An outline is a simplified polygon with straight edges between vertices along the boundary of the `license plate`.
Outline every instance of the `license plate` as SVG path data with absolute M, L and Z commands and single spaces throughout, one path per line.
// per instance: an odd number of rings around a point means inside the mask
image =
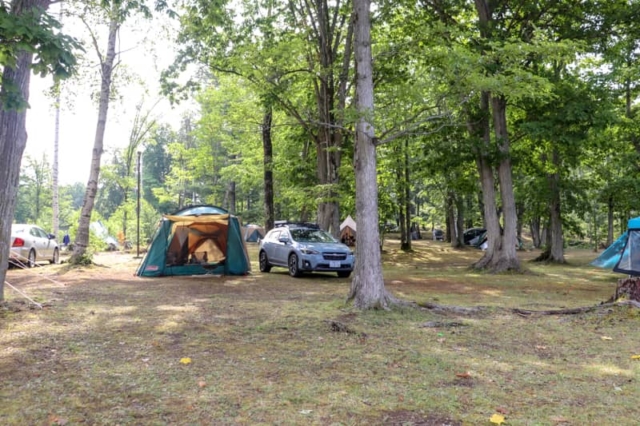
M 331 268 L 339 268 L 341 267 L 341 263 L 338 261 L 330 261 L 329 263 Z

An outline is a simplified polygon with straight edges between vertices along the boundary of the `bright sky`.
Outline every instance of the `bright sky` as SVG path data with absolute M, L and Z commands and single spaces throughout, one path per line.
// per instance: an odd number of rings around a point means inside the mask
M 62 102 L 63 107 L 60 116 L 59 151 L 59 184 L 66 185 L 78 182 L 86 185 L 88 178 L 97 122 L 97 102 L 92 101 L 88 92 L 78 88 L 79 93 L 71 95 L 63 93 Z M 135 32 L 129 32 L 124 28 L 120 37 L 120 51 L 124 52 L 121 57 L 127 68 L 141 77 L 147 86 L 148 95 L 144 96 L 146 110 L 161 98 L 158 94 L 160 71 L 173 60 L 174 51 L 173 46 L 161 30 L 156 37 L 151 36 L 152 44 L 143 45 L 140 38 L 148 35 L 153 29 L 141 29 L 138 22 Z M 29 102 L 31 106 L 27 113 L 27 125 L 28 139 L 22 164 L 25 165 L 27 155 L 41 161 L 44 152 L 49 163 L 53 164 L 55 132 L 55 116 L 54 101 L 45 95 L 52 85 L 52 79 L 32 76 Z M 110 160 L 113 149 L 127 146 L 136 107 L 143 97 L 143 88 L 138 84 L 131 84 L 121 90 L 123 100 L 110 103 L 104 142 L 104 152 L 101 165 Z M 162 100 L 153 110 L 159 121 L 168 123 L 177 129 L 184 106 L 177 109 L 172 108 L 167 100 Z M 87 45 L 87 55 L 95 56 L 95 52 Z M 76 87 L 81 87 L 78 82 L 70 82 Z M 153 51 L 161 53 L 154 56 Z

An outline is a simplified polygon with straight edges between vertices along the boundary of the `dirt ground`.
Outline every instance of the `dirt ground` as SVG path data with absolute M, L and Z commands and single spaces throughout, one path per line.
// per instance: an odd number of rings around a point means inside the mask
M 638 365 L 632 358 L 640 349 L 629 336 L 638 328 L 638 315 L 632 311 L 611 311 L 566 318 L 525 319 L 496 312 L 487 317 L 452 317 L 417 311 L 357 313 L 344 303 L 350 281 L 331 274 L 312 274 L 300 279 L 291 278 L 284 269 L 275 268 L 268 275 L 257 272 L 256 245 L 249 247 L 254 273 L 239 277 L 216 276 L 140 278 L 133 275 L 140 260 L 127 253 L 99 253 L 92 267 L 70 268 L 66 263 L 28 270 L 10 269 L 6 280 L 44 307 L 40 310 L 10 288 L 4 288 L 8 303 L 0 311 L 0 423 L 12 425 L 35 424 L 245 425 L 262 424 L 372 425 L 439 425 L 487 424 L 496 412 L 514 424 L 635 424 Z M 385 284 L 396 296 L 415 301 L 470 306 L 523 307 L 545 309 L 592 305 L 610 297 L 616 283 L 613 275 L 584 267 L 594 255 L 588 251 L 569 253 L 570 264 L 562 267 L 533 266 L 530 274 L 491 276 L 467 268 L 482 253 L 472 250 L 451 251 L 445 243 L 416 242 L 414 254 L 394 251 L 392 242 L 385 251 Z M 428 323 L 463 323 L 461 328 L 425 328 Z M 338 320 L 348 330 L 337 334 L 328 324 Z M 538 253 L 521 252 L 524 262 Z M 597 422 L 602 412 L 608 415 L 604 423 Z

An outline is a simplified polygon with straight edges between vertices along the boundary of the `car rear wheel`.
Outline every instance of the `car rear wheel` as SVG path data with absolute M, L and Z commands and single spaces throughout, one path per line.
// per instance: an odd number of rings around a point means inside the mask
M 300 277 L 302 274 L 298 266 L 298 258 L 296 254 L 292 253 L 289 257 L 288 261 L 289 271 L 290 276 L 295 277 Z
M 337 273 L 338 277 L 343 278 L 348 278 L 350 276 L 351 272 L 352 271 L 338 271 Z
M 35 250 L 32 249 L 29 253 L 28 255 L 28 259 L 27 266 L 30 268 L 32 268 L 36 266 L 36 254 Z
M 52 259 L 50 261 L 51 264 L 59 264 L 59 249 L 55 247 Z
M 271 268 L 271 266 L 269 263 L 268 258 L 265 251 L 261 251 L 259 255 L 259 268 L 261 272 L 266 273 L 270 272 Z

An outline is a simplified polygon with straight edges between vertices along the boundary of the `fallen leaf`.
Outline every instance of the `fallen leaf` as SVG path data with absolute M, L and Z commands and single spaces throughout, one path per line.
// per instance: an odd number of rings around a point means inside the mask
M 496 407 L 496 411 L 499 413 L 504 415 L 508 414 L 508 410 L 507 409 L 502 407 L 498 407 L 497 409 Z
M 470 378 L 471 376 L 472 375 L 468 372 L 463 372 L 465 373 L 456 373 L 456 377 L 463 378 Z
M 632 359 L 636 360 L 640 360 L 640 355 L 632 355 L 631 358 Z
M 63 426 L 67 425 L 68 421 L 67 419 L 58 417 L 59 416 L 52 416 L 54 417 L 50 417 L 50 420 L 53 425 L 56 425 Z
M 601 336 L 600 338 L 603 340 L 613 340 L 613 338 L 608 336 Z
M 206 382 L 204 381 L 200 381 L 199 380 L 198 385 L 200 388 L 204 388 L 206 386 Z
M 183 358 L 180 360 L 180 364 L 181 363 L 185 365 L 190 364 L 192 362 L 191 358 L 185 357 L 187 358 Z
M 562 416 L 552 416 L 551 419 L 554 423 L 569 423 L 569 419 L 566 418 Z
M 505 422 L 505 417 L 502 415 L 495 413 L 497 414 L 493 414 L 489 420 L 492 423 L 500 425 Z

